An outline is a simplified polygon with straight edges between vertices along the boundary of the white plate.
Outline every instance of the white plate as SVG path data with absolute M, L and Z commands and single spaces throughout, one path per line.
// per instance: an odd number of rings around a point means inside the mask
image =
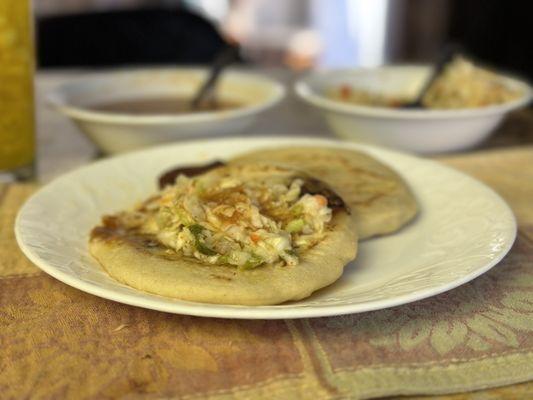
M 317 317 L 369 311 L 403 304 L 438 294 L 456 287 L 480 275 L 499 262 L 510 249 L 516 234 L 516 224 L 512 212 L 503 200 L 489 188 L 468 176 L 434 162 L 379 148 L 324 140 L 269 138 L 237 139 L 185 143 L 147 150 L 101 161 L 64 175 L 43 188 L 30 198 L 20 211 L 15 226 L 17 240 L 24 253 L 40 268 L 60 281 L 94 295 L 132 305 L 174 313 L 225 318 L 248 318 L 267 319 Z M 156 177 L 164 170 L 179 164 L 203 163 L 213 159 L 227 158 L 242 152 L 266 146 L 305 145 L 330 146 L 363 150 L 395 168 L 411 186 L 419 202 L 421 211 L 416 220 L 396 234 L 362 242 L 356 261 L 348 265 L 339 281 L 302 301 L 273 306 L 242 306 L 216 305 L 182 301 L 141 292 L 112 280 L 91 257 L 87 250 L 88 233 L 99 221 L 102 214 L 121 210 L 146 197 L 156 189 Z

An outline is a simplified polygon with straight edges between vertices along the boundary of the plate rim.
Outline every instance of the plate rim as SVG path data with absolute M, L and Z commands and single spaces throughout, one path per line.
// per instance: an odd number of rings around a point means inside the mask
M 509 216 L 508 239 L 494 258 L 481 267 L 471 272 L 444 284 L 391 298 L 344 305 L 315 305 L 303 307 L 293 307 L 297 302 L 287 304 L 263 306 L 247 306 L 216 304 L 193 302 L 170 298 L 140 291 L 137 292 L 150 296 L 146 298 L 139 297 L 134 293 L 121 293 L 115 290 L 103 288 L 63 272 L 50 265 L 24 243 L 21 221 L 27 208 L 34 199 L 51 188 L 57 183 L 83 171 L 105 163 L 111 163 L 144 153 L 163 151 L 170 148 L 201 145 L 205 140 L 188 141 L 152 147 L 117 156 L 95 161 L 68 172 L 57 177 L 40 188 L 27 199 L 17 213 L 14 226 L 15 237 L 19 247 L 27 258 L 39 269 L 63 283 L 82 291 L 106 299 L 138 307 L 176 314 L 206 317 L 241 319 L 292 319 L 324 317 L 360 313 L 395 307 L 435 296 L 458 287 L 480 276 L 498 264 L 508 253 L 516 240 L 517 230 L 516 217 L 507 202 L 490 186 L 463 172 L 434 160 L 424 158 L 408 153 L 377 146 L 311 137 L 295 137 L 262 135 L 249 137 L 218 138 L 209 142 L 240 142 L 244 140 L 249 143 L 257 142 L 260 147 L 269 147 L 261 142 L 270 142 L 270 147 L 287 144 L 313 145 L 324 145 L 337 148 L 346 147 L 356 150 L 369 151 L 370 155 L 375 156 L 374 151 L 379 153 L 406 156 L 419 162 L 425 162 L 466 178 L 472 184 L 482 186 L 505 210 Z M 396 170 L 393 164 L 378 156 L 379 161 Z M 408 176 L 401 175 L 409 183 Z M 128 286 L 116 281 L 118 285 Z

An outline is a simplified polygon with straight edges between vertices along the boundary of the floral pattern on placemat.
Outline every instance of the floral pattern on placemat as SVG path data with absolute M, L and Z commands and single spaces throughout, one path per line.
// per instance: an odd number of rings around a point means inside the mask
M 283 321 L 256 321 L 213 319 L 174 315 L 119 304 L 77 291 L 45 275 L 0 279 L 0 340 L 2 347 L 0 354 L 0 398 L 23 398 L 35 396 L 45 398 L 115 398 L 134 393 L 192 396 L 197 393 L 217 393 L 275 381 L 306 380 L 305 366 L 289 328 Z
M 17 252 L 12 234 L 1 229 L 12 225 L 16 209 L 31 190 L 15 186 L 0 198 L 0 325 L 0 398 L 123 398 L 244 399 L 297 398 L 314 399 L 366 398 L 397 394 L 463 392 L 526 381 L 533 378 L 533 234 L 530 190 L 522 187 L 529 173 L 526 167 L 511 169 L 514 160 L 521 166 L 531 159 L 531 150 L 520 159 L 513 153 L 499 162 L 497 157 L 479 156 L 479 167 L 472 155 L 464 159 L 472 170 L 489 171 L 495 188 L 504 184 L 519 221 L 520 235 L 509 255 L 488 273 L 467 284 L 439 296 L 392 309 L 332 318 L 288 321 L 239 321 L 197 318 L 166 314 L 119 304 L 77 291 L 39 272 Z M 507 399 L 531 397 L 531 384 L 450 397 L 454 399 L 499 399 L 505 391 Z M 497 164 L 510 170 L 513 174 L 495 174 Z
M 338 317 L 313 320 L 309 322 L 322 348 L 333 368 L 355 368 L 390 362 L 394 364 L 454 361 L 465 360 L 482 356 L 504 354 L 517 350 L 533 349 L 533 300 L 531 294 L 533 290 L 533 245 L 520 236 L 512 251 L 507 258 L 490 272 L 461 287 L 435 297 L 396 308 L 361 314 L 355 314 Z

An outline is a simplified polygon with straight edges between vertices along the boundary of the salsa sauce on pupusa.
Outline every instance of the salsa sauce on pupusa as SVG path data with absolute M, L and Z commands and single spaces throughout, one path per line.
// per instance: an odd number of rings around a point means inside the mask
M 91 110 L 102 112 L 111 113 L 138 115 L 171 115 L 204 112 L 220 111 L 236 109 L 244 106 L 244 103 L 226 100 L 219 100 L 201 103 L 198 108 L 192 108 L 191 103 L 191 99 L 183 97 L 152 97 L 150 98 L 137 98 L 117 100 L 100 102 L 89 106 Z

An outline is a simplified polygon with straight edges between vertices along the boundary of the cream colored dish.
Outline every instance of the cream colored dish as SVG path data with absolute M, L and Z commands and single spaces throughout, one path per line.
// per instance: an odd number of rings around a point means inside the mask
M 337 315 L 380 309 L 414 301 L 449 290 L 473 279 L 496 265 L 510 249 L 516 236 L 516 222 L 510 209 L 494 191 L 470 177 L 437 163 L 377 147 L 323 140 L 276 138 L 267 138 L 200 141 L 156 148 L 100 161 L 62 176 L 41 189 L 26 202 L 17 216 L 15 231 L 18 243 L 28 258 L 44 271 L 61 281 L 86 292 L 119 302 L 174 313 L 224 318 L 256 318 L 261 319 L 300 318 Z M 216 159 L 228 160 L 244 153 L 271 147 L 274 139 L 277 146 L 314 146 L 362 151 L 390 166 L 407 182 L 420 206 L 420 214 L 413 222 L 395 234 L 364 241 L 359 244 L 357 260 L 347 265 L 341 278 L 330 286 L 301 301 L 269 306 L 236 306 L 191 302 L 163 297 L 143 292 L 121 284 L 110 277 L 90 255 L 87 244 L 90 231 L 104 214 L 120 211 L 145 198 L 156 190 L 156 177 L 163 171 L 179 165 L 203 164 Z
M 161 97 L 192 97 L 205 78 L 207 70 L 203 68 L 179 68 L 153 69 L 125 70 L 96 74 L 61 85 L 48 95 L 49 103 L 73 121 L 104 153 L 111 154 L 119 153 L 167 142 L 213 137 L 238 133 L 251 126 L 258 115 L 276 104 L 285 96 L 285 90 L 282 85 L 260 74 L 228 70 L 220 80 L 217 94 L 221 99 L 242 104 L 243 106 L 228 110 L 170 115 L 135 115 L 104 112 L 92 109 L 94 105 L 122 100 Z
M 499 104 L 476 108 L 448 109 L 408 109 L 379 107 L 349 103 L 332 99 L 329 95 L 331 89 L 347 84 L 353 88 L 393 98 L 406 99 L 414 98 L 421 89 L 431 71 L 430 66 L 402 65 L 391 65 L 382 67 L 323 71 L 312 73 L 296 83 L 295 90 L 298 96 L 322 114 L 333 131 L 338 137 L 352 141 L 376 144 L 419 153 L 437 153 L 461 150 L 475 146 L 485 140 L 501 122 L 508 113 L 525 106 L 531 101 L 531 89 L 527 83 L 502 74 L 501 79 L 502 84 L 521 93 L 516 99 Z

